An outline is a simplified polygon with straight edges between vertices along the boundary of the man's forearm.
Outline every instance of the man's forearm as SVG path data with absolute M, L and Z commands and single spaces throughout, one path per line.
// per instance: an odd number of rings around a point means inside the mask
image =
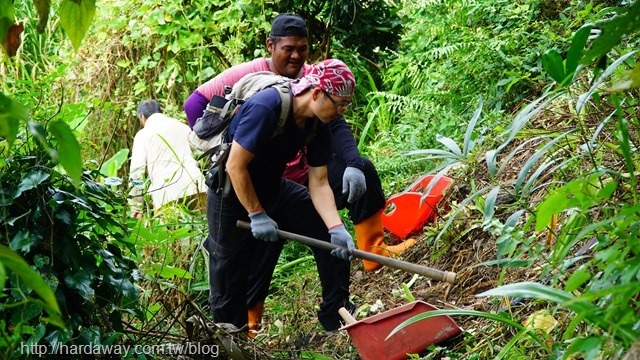
M 328 228 L 343 223 L 338 213 L 333 193 L 327 178 L 327 169 L 325 165 L 324 167 L 309 167 L 309 190 L 310 196 L 316 210 L 327 227 Z
M 244 170 L 240 169 L 230 172 L 228 172 L 229 178 L 232 184 L 237 197 L 240 202 L 247 211 L 248 213 L 252 213 L 261 210 L 262 206 L 259 201 L 254 187 L 248 171 L 246 168 Z
M 329 228 L 342 223 L 342 220 L 338 213 L 334 198 L 333 193 L 328 183 L 326 186 L 322 186 L 319 188 L 310 188 L 310 196 L 316 210 L 327 227 Z

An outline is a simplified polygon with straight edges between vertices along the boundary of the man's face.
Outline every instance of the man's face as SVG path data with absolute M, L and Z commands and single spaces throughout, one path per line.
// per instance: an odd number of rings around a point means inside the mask
M 282 37 L 275 45 L 269 38 L 267 41 L 267 48 L 271 55 L 273 70 L 277 74 L 291 78 L 296 78 L 300 75 L 300 71 L 307 59 L 309 52 L 308 38 L 304 37 L 286 36 L 288 37 Z
M 329 123 L 333 121 L 343 114 L 348 107 L 351 106 L 351 97 L 339 97 L 328 93 L 318 88 L 313 88 L 313 98 L 315 105 L 314 115 L 323 123 Z

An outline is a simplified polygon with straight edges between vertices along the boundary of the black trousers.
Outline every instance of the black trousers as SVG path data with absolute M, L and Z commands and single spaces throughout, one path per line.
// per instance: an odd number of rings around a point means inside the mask
M 368 218 L 381 210 L 385 207 L 386 200 L 377 171 L 371 161 L 367 158 L 363 158 L 365 167 L 363 171 L 366 180 L 367 190 L 361 198 L 353 203 L 347 203 L 348 194 L 342 194 L 342 180 L 346 165 L 342 160 L 334 156 L 332 160 L 328 165 L 329 181 L 332 188 L 338 209 L 348 208 L 350 218 L 354 224 L 358 224 L 363 220 Z
M 236 225 L 237 220 L 249 221 L 247 213 L 233 192 L 226 197 L 209 189 L 207 203 L 207 217 L 209 228 L 209 234 L 205 246 L 209 253 L 210 302 L 214 321 L 230 323 L 238 327 L 244 326 L 247 322 L 247 310 L 258 302 L 266 298 L 274 269 L 283 246 L 283 240 L 273 243 L 255 239 L 249 230 L 239 229 Z M 261 203 L 267 213 L 278 224 L 279 229 L 326 241 L 331 241 L 327 229 L 314 207 L 305 187 L 283 178 L 277 188 L 260 198 Z M 350 263 L 330 255 L 330 251 L 312 248 L 322 288 L 322 300 L 318 314 L 319 321 L 328 332 L 340 327 L 340 317 L 337 310 L 343 306 L 354 307 L 348 302 Z

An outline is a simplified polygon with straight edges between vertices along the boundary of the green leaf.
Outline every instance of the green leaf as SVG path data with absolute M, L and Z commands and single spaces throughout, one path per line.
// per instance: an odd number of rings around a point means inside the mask
M 104 176 L 109 177 L 116 177 L 118 172 L 125 163 L 127 161 L 129 153 L 129 149 L 121 149 L 114 155 L 110 158 L 104 162 L 100 169 L 100 173 Z
M 571 292 L 577 289 L 592 277 L 588 267 L 582 266 L 571 275 L 566 283 L 565 287 L 565 291 Z
M 5 38 L 11 25 L 14 23 L 15 18 L 13 5 L 12 1 L 8 0 L 0 0 L 0 42 Z
M 495 211 L 495 206 L 497 198 L 500 188 L 499 186 L 495 186 L 487 195 L 485 200 L 485 204 L 483 214 L 484 219 L 483 220 L 483 225 L 488 225 L 493 218 Z
M 473 133 L 473 129 L 474 129 L 482 113 L 483 103 L 482 99 L 480 99 L 478 105 L 470 122 L 467 127 L 464 138 L 463 147 L 463 157 L 467 157 L 472 149 L 474 143 L 471 138 Z
M 11 250 L 16 251 L 21 251 L 25 253 L 29 252 L 30 249 L 41 240 L 41 236 L 36 233 L 33 233 L 28 230 L 20 230 L 14 237 L 11 242 L 10 245 Z
M 323 360 L 331 360 L 335 358 L 329 356 L 314 352 L 304 351 L 300 353 L 300 358 L 303 359 Z
M 615 61 L 600 75 L 596 81 L 592 83 L 591 88 L 587 92 L 580 95 L 576 104 L 576 113 L 580 113 L 582 109 L 591 98 L 597 89 L 599 89 L 606 78 L 610 76 L 617 68 L 621 64 L 629 57 L 635 54 L 638 50 L 633 50 L 623 55 Z
M 174 267 L 169 265 L 163 264 L 157 264 L 157 263 L 150 266 L 157 272 L 159 277 L 166 278 L 190 279 L 192 278 L 191 274 L 186 270 Z
M 32 302 L 23 307 L 20 312 L 14 312 L 12 315 L 12 319 L 13 323 L 27 322 L 42 314 L 43 307 L 36 303 Z
M 81 150 L 79 142 L 68 125 L 62 121 L 52 121 L 49 125 L 49 130 L 56 139 L 59 158 L 59 162 L 76 185 L 80 184 L 82 169 Z
M 462 157 L 462 151 L 458 145 L 457 145 L 453 139 L 437 134 L 436 136 L 436 140 L 444 145 L 454 154 L 458 157 Z
M 70 275 L 65 276 L 64 281 L 70 288 L 78 290 L 79 294 L 84 298 L 88 300 L 92 300 L 94 293 L 94 289 L 92 288 L 94 280 L 94 274 L 86 270 L 82 270 Z
M 0 245 L 0 262 L 4 267 L 9 269 L 15 273 L 25 284 L 29 288 L 35 291 L 44 301 L 44 307 L 50 317 L 43 320 L 47 320 L 53 325 L 64 328 L 64 323 L 61 317 L 61 312 L 53 292 L 49 286 L 36 271 L 33 270 L 20 256 L 4 245 Z
M 419 321 L 438 316 L 446 315 L 447 316 L 472 316 L 490 319 L 497 321 L 512 327 L 520 331 L 525 331 L 537 342 L 545 348 L 547 348 L 547 346 L 541 338 L 536 335 L 534 331 L 530 331 L 520 324 L 502 315 L 473 310 L 432 310 L 414 316 L 404 321 L 394 328 L 384 340 L 387 341 L 393 336 L 407 326 Z
M 5 289 L 6 279 L 7 281 L 7 276 L 6 271 L 1 261 L 0 264 L 0 288 Z
M 49 154 L 49 155 L 54 162 L 57 162 L 58 155 L 56 150 L 52 148 L 47 139 L 46 132 L 45 128 L 40 124 L 33 121 L 27 121 L 28 130 L 40 143 L 43 147 Z
M 28 119 L 29 115 L 28 109 L 18 102 L 10 99 L 0 92 L 0 137 L 5 138 L 9 144 L 10 147 L 15 140 L 19 130 L 20 122 L 22 121 L 26 123 Z M 1 33 L 2 21 L 0 17 L 0 39 L 4 38 Z M 1 3 L 4 0 L 0 0 Z
M 28 173 L 22 178 L 20 183 L 15 194 L 14 195 L 14 199 L 17 198 L 24 192 L 35 188 L 48 179 L 50 175 L 40 170 L 35 170 Z
M 582 52 L 585 46 L 589 36 L 593 27 L 592 25 L 585 25 L 578 30 L 575 34 L 573 38 L 571 46 L 567 54 L 565 65 L 567 75 L 573 75 L 571 78 L 575 77 L 575 72 L 579 64 Z M 566 83 L 562 85 L 567 85 Z
M 599 338 L 595 337 L 589 337 L 585 338 L 577 338 L 572 341 L 570 346 L 567 352 L 566 356 L 573 354 L 579 353 L 583 355 L 583 359 L 588 360 L 594 359 L 598 358 L 599 353 L 602 347 L 602 344 Z M 569 358 L 577 358 L 572 356 Z
M 551 192 L 539 206 L 536 212 L 536 223 L 535 230 L 538 232 L 546 228 L 550 222 L 553 215 L 558 214 L 566 209 L 579 205 L 580 201 L 570 195 L 571 191 L 570 188 L 574 186 L 577 181 L 575 181 Z
M 70 39 L 75 51 L 78 51 L 82 41 L 92 21 L 95 14 L 95 0 L 63 0 L 59 9 L 60 22 L 62 27 L 65 31 Z
M 562 84 L 566 76 L 562 57 L 560 55 L 557 50 L 553 49 L 548 51 L 542 55 L 542 61 L 543 67 L 549 74 L 557 83 Z
M 629 8 L 622 8 L 619 14 L 615 16 L 601 25 L 601 33 L 593 42 L 590 48 L 585 54 L 581 61 L 582 64 L 586 65 L 590 64 L 593 60 L 607 54 L 610 50 L 621 42 L 622 37 L 635 31 L 640 27 L 640 1 L 635 1 Z

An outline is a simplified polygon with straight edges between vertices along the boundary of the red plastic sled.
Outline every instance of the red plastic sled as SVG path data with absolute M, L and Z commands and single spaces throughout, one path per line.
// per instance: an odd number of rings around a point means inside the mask
M 340 329 L 347 331 L 355 347 L 363 360 L 399 360 L 407 358 L 407 353 L 422 353 L 432 344 L 437 344 L 450 339 L 460 334 L 462 330 L 449 316 L 443 315 L 421 320 L 405 327 L 388 339 L 386 338 L 394 328 L 404 321 L 416 315 L 433 310 L 438 310 L 434 305 L 421 301 L 416 301 L 358 321 L 354 319 L 344 308 L 340 309 L 340 314 L 347 324 Z
M 382 215 L 382 224 L 387 230 L 402 239 L 406 239 L 408 235 L 421 229 L 427 221 L 433 217 L 436 207 L 443 197 L 445 191 L 452 184 L 452 179 L 445 176 L 441 176 L 432 187 L 426 197 L 422 200 L 425 191 L 436 176 L 434 175 L 425 175 L 408 188 L 406 191 L 392 196 L 387 200 L 385 211 Z

